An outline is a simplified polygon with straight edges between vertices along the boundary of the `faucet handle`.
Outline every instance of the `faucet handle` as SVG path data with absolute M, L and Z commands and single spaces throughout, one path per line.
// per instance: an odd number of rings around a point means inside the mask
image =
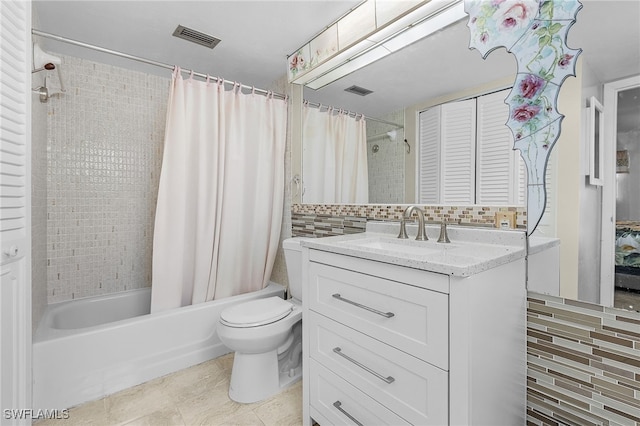
M 447 226 L 446 221 L 442 220 L 444 221 L 441 222 L 440 233 L 439 237 L 437 241 L 439 243 L 450 243 L 447 232 Z
M 408 237 L 407 233 L 406 232 L 405 220 L 406 219 L 402 218 L 400 224 L 400 230 L 399 234 L 397 238 L 402 239 L 407 239 Z

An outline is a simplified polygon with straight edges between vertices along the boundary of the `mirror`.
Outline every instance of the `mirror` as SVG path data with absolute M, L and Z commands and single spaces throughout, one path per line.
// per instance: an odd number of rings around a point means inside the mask
M 415 127 L 415 117 L 418 112 L 439 104 L 462 99 L 506 88 L 513 82 L 517 67 L 511 55 L 504 51 L 496 51 L 493 63 L 488 66 L 478 53 L 469 49 L 469 33 L 465 18 L 433 35 L 408 46 L 366 67 L 356 71 L 329 85 L 317 90 L 304 88 L 304 99 L 317 104 L 328 105 L 363 114 L 367 117 L 367 157 L 369 165 L 369 203 L 410 203 L 415 201 L 415 170 L 417 134 Z M 344 91 L 353 85 L 373 91 L 363 96 Z M 394 132 L 395 138 L 389 137 L 388 132 Z
M 586 116 L 587 99 L 592 95 L 603 101 L 605 148 L 613 143 L 616 134 L 624 133 L 628 139 L 639 140 L 640 125 L 637 110 L 630 125 L 617 131 L 610 129 L 612 121 L 608 115 L 611 107 L 604 94 L 604 84 L 640 74 L 640 30 L 637 24 L 640 7 L 639 2 L 617 1 L 590 1 L 578 12 L 576 23 L 569 32 L 567 43 L 571 48 L 582 48 L 577 77 L 569 77 L 565 83 L 568 101 L 560 100 L 557 110 L 564 115 L 561 138 L 552 153 L 547 169 L 552 188 L 544 218 L 549 226 L 538 230 L 543 234 L 560 238 L 561 256 L 560 273 L 561 287 L 560 296 L 611 305 L 601 294 L 609 291 L 613 294 L 615 235 L 605 235 L 603 230 L 607 215 L 606 208 L 614 205 L 609 218 L 615 217 L 616 182 L 607 182 L 606 177 L 610 175 L 620 183 L 621 179 L 638 181 L 630 174 L 623 177 L 615 174 L 616 152 L 602 154 L 604 186 L 589 185 L 589 164 Z M 404 158 L 404 197 L 387 202 L 410 203 L 414 201 L 416 124 L 412 114 L 436 104 L 469 97 L 513 85 L 516 70 L 515 59 L 503 49 L 496 50 L 484 61 L 477 52 L 468 50 L 469 34 L 464 22 L 459 22 L 432 36 L 413 44 L 320 90 L 304 89 L 304 98 L 312 102 L 335 106 L 382 119 L 403 116 L 404 136 L 411 147 L 410 153 L 400 148 L 404 143 L 399 136 L 392 148 L 395 154 L 401 151 Z M 360 97 L 343 91 L 353 84 L 374 91 L 371 95 Z M 382 136 L 374 142 L 382 152 L 381 144 L 391 142 Z M 602 16 L 613 14 L 617 19 L 601 20 Z M 619 107 L 616 112 L 623 115 L 627 108 Z M 618 123 L 628 123 L 628 119 L 620 117 Z M 629 308 L 631 303 L 615 304 Z M 382 134 L 389 130 L 381 129 L 375 134 Z M 605 268 L 612 271 L 607 279 Z

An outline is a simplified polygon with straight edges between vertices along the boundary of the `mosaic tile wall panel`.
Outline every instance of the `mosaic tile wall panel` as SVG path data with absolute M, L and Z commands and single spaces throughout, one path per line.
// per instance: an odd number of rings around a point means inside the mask
M 48 109 L 47 265 L 48 303 L 150 286 L 153 227 L 170 77 L 164 78 L 71 57 L 63 57 L 62 69 L 68 93 L 49 100 Z
M 528 381 L 527 385 L 528 403 L 527 421 L 531 425 L 630 425 L 637 426 L 640 422 L 640 313 L 622 310 L 534 293 L 528 293 L 527 347 Z
M 348 233 L 363 232 L 367 220 L 382 220 L 399 221 L 407 205 L 340 205 L 294 204 L 292 208 L 292 232 L 294 236 L 314 235 L 318 237 Z M 425 220 L 441 222 L 441 220 L 478 226 L 493 226 L 495 222 L 495 213 L 499 211 L 516 211 L 517 228 L 526 229 L 526 207 L 453 206 L 421 206 L 425 212 Z
M 404 130 L 388 124 L 368 120 L 366 124 L 367 132 L 367 150 L 369 197 L 369 203 L 402 203 L 404 199 L 405 156 L 406 148 L 404 141 Z M 389 121 L 402 124 L 404 120 L 404 110 L 399 110 L 380 118 Z M 391 131 L 395 131 L 395 140 L 387 135 Z
M 31 154 L 31 265 L 32 307 L 32 325 L 34 333 L 47 306 L 47 157 L 47 104 L 41 103 L 36 96 L 32 96 Z M 43 85 L 43 73 L 32 74 L 32 87 L 38 87 Z

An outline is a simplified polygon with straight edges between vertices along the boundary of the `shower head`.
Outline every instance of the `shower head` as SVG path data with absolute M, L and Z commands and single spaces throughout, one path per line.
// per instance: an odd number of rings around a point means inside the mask
M 57 67 L 54 66 L 56 65 L 52 63 L 48 63 L 46 64 L 45 64 L 43 68 L 46 70 L 53 70 Z
M 389 137 L 392 142 L 395 142 L 397 136 L 397 132 L 396 130 L 392 130 L 386 133 L 388 137 Z

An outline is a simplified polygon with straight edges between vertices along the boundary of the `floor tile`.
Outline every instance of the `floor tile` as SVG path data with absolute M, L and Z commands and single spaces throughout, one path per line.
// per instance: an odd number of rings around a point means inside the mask
M 266 400 L 252 404 L 240 404 L 229 399 L 228 390 L 233 360 L 233 353 L 218 358 L 110 395 L 102 399 L 86 403 L 69 410 L 69 419 L 55 420 L 42 420 L 34 423 L 38 426 L 164 426 L 231 425 L 276 426 L 298 425 L 302 424 L 302 393 L 301 382 L 296 383 L 281 393 Z

